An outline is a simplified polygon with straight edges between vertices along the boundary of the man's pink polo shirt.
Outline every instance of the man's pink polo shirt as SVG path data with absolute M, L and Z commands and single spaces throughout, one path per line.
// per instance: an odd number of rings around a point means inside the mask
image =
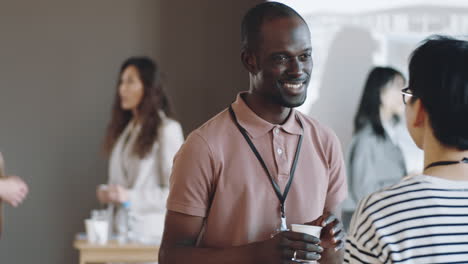
M 170 180 L 170 192 L 167 204 L 167 210 L 205 218 L 205 226 L 200 242 L 201 247 L 230 247 L 265 240 L 280 227 L 280 204 L 269 179 L 261 165 L 233 121 L 227 109 L 226 109 L 191 133 L 175 157 L 173 171 Z M 274 125 L 258 117 L 245 103 L 240 93 L 232 106 L 240 125 L 244 127 L 267 165 L 269 171 L 283 190 L 288 180 L 298 141 L 299 135 L 303 134 L 303 141 L 294 178 L 286 202 L 286 214 L 289 228 L 290 224 L 310 222 L 323 214 L 324 210 L 333 209 L 345 199 L 347 192 L 345 169 L 340 144 L 334 133 L 329 129 L 321 125 L 315 120 L 294 110 L 283 125 Z M 302 129 L 297 119 L 301 120 L 303 125 Z

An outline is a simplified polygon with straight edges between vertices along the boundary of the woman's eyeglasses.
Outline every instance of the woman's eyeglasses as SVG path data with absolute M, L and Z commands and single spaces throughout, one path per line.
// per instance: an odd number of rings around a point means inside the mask
M 412 92 L 408 86 L 407 88 L 405 88 L 401 90 L 403 102 L 406 105 L 408 102 L 409 98 L 414 96 Z

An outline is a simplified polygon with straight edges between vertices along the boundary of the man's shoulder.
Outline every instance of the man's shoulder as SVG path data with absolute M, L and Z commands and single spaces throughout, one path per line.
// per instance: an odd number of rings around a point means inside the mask
M 189 134 L 188 139 L 196 137 L 201 139 L 207 143 L 214 143 L 220 141 L 225 140 L 228 132 L 232 130 L 232 122 L 231 118 L 227 109 L 220 112 L 207 121 L 203 124 L 194 130 Z
M 323 133 L 329 134 L 333 134 L 333 133 L 332 129 L 327 126 L 316 119 L 303 113 L 299 111 L 296 111 L 297 114 L 303 123 L 305 129 L 307 129 L 307 128 L 319 131 Z
M 310 133 L 314 136 L 312 137 L 315 138 L 322 142 L 338 141 L 338 139 L 335 132 L 329 127 L 316 119 L 305 114 L 299 111 L 295 111 L 302 122 L 306 133 Z

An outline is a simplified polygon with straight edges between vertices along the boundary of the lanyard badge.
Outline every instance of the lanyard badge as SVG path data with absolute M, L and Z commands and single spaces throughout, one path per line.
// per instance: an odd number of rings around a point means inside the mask
M 280 231 L 288 231 L 289 229 L 287 227 L 286 217 L 281 217 L 281 224 Z

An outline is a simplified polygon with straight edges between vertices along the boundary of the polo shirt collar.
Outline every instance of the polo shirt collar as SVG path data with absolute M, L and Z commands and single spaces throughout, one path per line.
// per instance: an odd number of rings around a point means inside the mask
M 284 124 L 280 125 L 276 125 L 268 122 L 260 117 L 254 112 L 249 108 L 242 97 L 246 92 L 242 92 L 237 95 L 236 101 L 231 105 L 235 113 L 239 123 L 249 134 L 253 138 L 261 137 L 275 128 L 279 128 L 286 132 L 290 134 L 301 135 L 303 134 L 303 130 L 300 125 L 298 120 L 299 116 L 297 114 L 295 109 L 292 110 L 289 116 Z

